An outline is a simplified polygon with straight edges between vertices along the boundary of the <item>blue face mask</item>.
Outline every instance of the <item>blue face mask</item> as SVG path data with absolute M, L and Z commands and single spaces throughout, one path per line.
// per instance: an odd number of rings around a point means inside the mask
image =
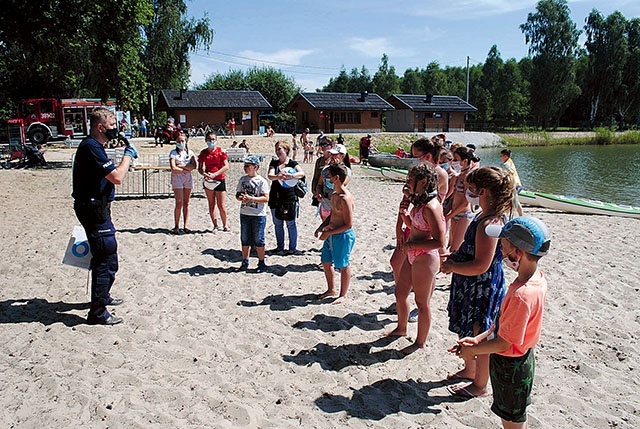
M 214 141 L 210 141 L 206 143 L 208 148 L 215 148 L 216 146 L 216 142 Z
M 326 188 L 332 190 L 334 189 L 334 185 L 329 179 L 325 179 L 324 182 Z
M 442 168 L 445 170 L 448 170 L 450 166 L 450 164 L 448 163 L 441 163 L 440 166 Z
M 176 149 L 181 150 L 185 149 L 186 145 L 182 143 L 177 143 L 176 145 Z

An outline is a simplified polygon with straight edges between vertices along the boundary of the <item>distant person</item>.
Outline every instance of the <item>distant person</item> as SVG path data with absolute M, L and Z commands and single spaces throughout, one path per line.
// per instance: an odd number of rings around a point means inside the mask
M 255 247 L 259 260 L 256 272 L 261 273 L 266 271 L 265 254 L 265 230 L 268 211 L 269 191 L 269 182 L 257 173 L 261 164 L 259 156 L 250 155 L 245 158 L 243 167 L 245 175 L 240 178 L 236 191 L 236 199 L 241 202 L 240 213 L 240 219 L 242 255 L 242 262 L 240 266 L 240 271 L 246 271 L 249 266 L 249 257 L 251 246 Z
M 234 148 L 238 147 L 238 143 L 235 139 L 232 143 L 232 146 L 231 144 L 230 148 Z
M 146 137 L 148 136 L 148 132 L 149 122 L 145 117 L 146 116 L 142 116 L 140 122 L 140 137 Z
M 243 139 L 241 143 L 237 146 L 240 148 L 244 148 L 245 149 L 247 154 L 251 153 L 250 152 L 250 149 L 248 144 L 246 140 L 247 139 Z
M 174 226 L 172 234 L 189 233 L 188 225 L 189 215 L 190 198 L 193 185 L 193 180 L 192 171 L 197 168 L 197 164 L 195 154 L 188 148 L 185 135 L 181 133 L 177 136 L 175 148 L 170 153 L 169 157 L 171 172 L 171 183 L 174 195 L 175 202 L 174 213 Z M 182 213 L 184 230 L 178 229 Z
M 294 131 L 292 134 L 292 147 L 291 145 L 292 153 L 292 159 L 295 160 L 296 160 L 297 156 L 297 153 L 299 149 L 298 140 L 297 134 Z
M 345 145 L 345 140 L 342 133 L 341 132 L 336 140 L 337 144 L 340 144 Z
M 371 147 L 372 147 L 371 136 L 372 135 L 368 134 L 360 139 L 359 152 L 360 161 L 362 165 L 367 165 L 370 151 Z
M 123 322 L 122 318 L 111 315 L 107 309 L 109 305 L 114 306 L 122 304 L 124 300 L 112 297 L 110 293 L 118 268 L 116 231 L 111 218 L 111 204 L 115 196 L 115 186 L 122 183 L 133 159 L 137 158 L 137 153 L 133 145 L 126 145 L 120 164 L 116 167 L 108 157 L 103 147 L 110 141 L 117 138 L 118 132 L 115 113 L 106 108 L 99 107 L 93 110 L 90 115 L 90 134 L 80 144 L 77 149 L 72 170 L 74 209 L 76 215 L 85 230 L 92 256 L 90 264 L 91 274 L 91 303 L 86 322 L 91 325 L 115 325 Z
M 334 303 L 343 302 L 346 298 L 350 284 L 351 273 L 350 262 L 350 255 L 356 239 L 353 229 L 354 203 L 353 197 L 344 184 L 347 177 L 347 170 L 345 164 L 333 164 L 328 167 L 327 177 L 334 189 L 332 196 L 332 210 L 330 214 L 315 231 L 314 235 L 324 241 L 321 256 L 321 260 L 328 287 L 327 291 L 317 297 L 321 299 L 335 296 L 334 278 L 335 274 L 334 267 L 340 270 L 340 288 L 339 297 Z
M 273 137 L 275 133 L 275 132 L 271 126 L 267 126 L 266 131 L 267 137 Z
M 227 126 L 229 129 L 230 137 L 232 138 L 236 138 L 236 124 L 234 116 L 227 121 Z
M 208 203 L 208 209 L 213 225 L 213 231 L 219 230 L 216 208 L 220 213 L 220 219 L 222 223 L 222 231 L 226 232 L 230 231 L 227 222 L 226 197 L 227 192 L 226 185 L 226 173 L 229 169 L 228 154 L 217 145 L 215 133 L 211 131 L 205 136 L 205 140 L 207 147 L 202 150 L 198 157 L 198 170 L 200 174 L 204 176 L 203 186 Z
M 517 277 L 509 286 L 501 306 L 498 318 L 490 328 L 474 337 L 463 337 L 450 351 L 466 361 L 475 360 L 481 356 L 490 355 L 490 375 L 493 394 L 493 403 L 490 409 L 501 418 L 504 429 L 528 428 L 526 408 L 530 403 L 530 397 L 535 376 L 535 363 L 534 348 L 540 339 L 547 288 L 547 280 L 538 267 L 538 262 L 541 257 L 547 254 L 550 246 L 550 234 L 548 228 L 538 219 L 530 217 L 517 217 L 501 227 L 494 225 L 488 226 L 486 232 L 488 236 L 501 239 L 503 253 L 510 267 L 517 271 Z
M 518 199 L 518 194 L 523 188 L 522 183 L 519 176 L 515 165 L 511 157 L 511 150 L 507 149 L 503 149 L 500 153 L 500 157 L 503 163 L 503 167 L 511 174 L 513 175 L 515 186 L 514 201 L 515 207 L 519 216 L 523 215 L 522 207 Z

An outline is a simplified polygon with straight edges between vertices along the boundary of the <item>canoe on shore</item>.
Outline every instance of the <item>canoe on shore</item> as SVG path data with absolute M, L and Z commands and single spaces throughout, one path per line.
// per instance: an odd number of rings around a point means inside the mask
M 369 164 L 374 167 L 382 167 L 399 169 L 404 170 L 409 170 L 413 166 L 419 162 L 419 158 L 399 158 L 393 154 L 387 153 L 380 153 L 375 155 L 370 155 L 368 159 Z
M 584 198 L 569 196 L 541 193 L 535 192 L 535 200 L 541 207 L 571 213 L 604 215 L 636 218 L 640 219 L 640 207 L 635 207 L 604 202 Z
M 360 168 L 363 173 L 371 177 L 378 177 L 391 180 L 405 182 L 406 180 L 407 170 L 402 170 L 383 167 L 375 167 L 368 165 L 361 165 Z

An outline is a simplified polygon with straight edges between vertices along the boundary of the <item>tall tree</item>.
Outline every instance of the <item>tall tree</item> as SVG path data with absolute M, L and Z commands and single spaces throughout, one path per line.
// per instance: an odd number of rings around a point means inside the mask
M 367 68 L 363 65 L 360 70 L 354 67 L 351 71 L 349 77 L 349 83 L 348 92 L 355 93 L 367 91 L 371 91 L 372 87 L 370 74 Z
M 623 86 L 626 93 L 625 99 L 628 106 L 627 115 L 630 119 L 630 123 L 636 126 L 640 125 L 640 18 L 633 18 L 628 22 L 627 29 L 627 33 L 629 54 L 628 59 L 623 72 Z
M 575 64 L 578 39 L 580 32 L 570 18 L 570 11 L 566 0 L 541 0 L 537 5 L 535 13 L 529 13 L 526 23 L 520 26 L 529 47 L 529 53 L 532 57 L 531 92 L 532 113 L 539 124 L 545 127 L 552 123 L 556 125 L 569 104 L 580 94 L 580 89 L 575 82 Z
M 605 109 L 605 115 L 610 116 L 617 108 L 616 97 L 621 96 L 625 98 L 622 90 L 623 80 L 623 72 L 629 55 L 627 34 L 627 22 L 620 12 L 615 12 L 605 19 L 599 11 L 593 9 L 586 20 L 585 31 L 587 38 L 585 46 L 588 53 L 589 63 L 586 79 L 586 90 L 590 104 L 590 111 L 589 120 L 592 125 L 598 116 L 598 111 L 601 104 Z
M 394 66 L 389 66 L 388 61 L 388 55 L 383 54 L 380 65 L 372 80 L 372 91 L 384 99 L 386 99 L 393 94 L 398 93 L 400 89 L 399 78 L 396 74 Z
M 154 94 L 163 89 L 175 89 L 186 88 L 189 82 L 190 70 L 189 52 L 203 47 L 207 47 L 213 42 L 214 32 L 210 27 L 209 19 L 206 15 L 199 20 L 186 18 L 187 7 L 184 0 L 152 0 L 153 8 L 153 20 L 143 29 L 146 41 L 143 57 L 148 71 L 147 75 L 149 90 Z
M 343 65 L 340 71 L 339 75 L 335 78 L 331 78 L 328 84 L 324 87 L 322 89 L 323 92 L 330 92 L 347 93 L 349 88 L 350 77 L 348 76 Z
M 406 69 L 400 83 L 401 89 L 402 94 L 424 94 L 424 92 L 420 78 L 418 67 L 413 69 Z
M 279 70 L 270 67 L 264 68 L 255 67 L 245 72 L 238 70 L 232 70 L 225 74 L 216 73 L 209 75 L 205 81 L 201 84 L 195 87 L 199 90 L 252 90 L 259 91 L 272 106 L 275 113 L 279 113 L 284 112 L 284 109 L 288 103 L 297 93 L 301 91 L 301 87 L 295 83 L 295 80 L 286 76 Z
M 423 86 L 426 94 L 439 95 L 443 94 L 447 85 L 446 76 L 440 68 L 439 63 L 434 61 L 427 65 L 426 69 L 421 71 Z

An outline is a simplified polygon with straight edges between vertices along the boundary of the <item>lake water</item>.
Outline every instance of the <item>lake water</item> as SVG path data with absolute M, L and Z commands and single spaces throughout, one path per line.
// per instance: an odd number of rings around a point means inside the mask
M 511 149 L 513 159 L 525 189 L 534 191 L 577 196 L 621 204 L 640 206 L 640 145 L 609 145 L 605 146 L 568 146 L 546 147 L 524 147 Z M 501 165 L 500 154 L 501 148 L 482 148 L 477 150 L 481 160 L 481 165 Z

